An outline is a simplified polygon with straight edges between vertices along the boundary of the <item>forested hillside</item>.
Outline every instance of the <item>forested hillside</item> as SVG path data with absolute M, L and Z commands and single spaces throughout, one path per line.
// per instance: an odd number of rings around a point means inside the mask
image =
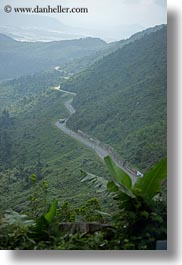
M 144 35 L 149 34 L 153 32 L 155 32 L 161 29 L 164 25 L 158 25 L 147 29 L 137 33 L 131 36 L 130 38 L 110 43 L 109 43 L 106 45 L 101 49 L 95 53 L 91 55 L 84 56 L 84 57 L 80 59 L 77 58 L 72 60 L 71 62 L 67 63 L 64 64 L 63 67 L 66 71 L 70 71 L 74 73 L 77 73 L 84 70 L 87 66 L 88 67 L 96 62 L 100 60 L 105 56 L 111 53 L 112 53 L 118 49 L 123 47 L 128 44 L 133 42 L 143 37 Z
M 16 41 L 6 35 L 0 34 L 0 59 L 1 63 L 0 68 L 0 79 L 4 79 L 19 76 L 25 74 L 29 74 L 37 72 L 46 70 L 50 67 L 65 63 L 71 61 L 76 58 L 82 58 L 87 55 L 87 56 L 93 54 L 98 50 L 104 47 L 106 44 L 105 42 L 99 39 L 95 38 L 90 38 L 74 40 L 63 41 L 45 42 L 22 42 Z
M 75 91 L 77 94 L 73 104 L 77 110 L 76 114 L 72 116 L 68 123 L 69 126 L 75 130 L 80 129 L 95 136 L 102 141 L 112 144 L 123 157 L 141 169 L 145 169 L 150 167 L 161 158 L 166 155 L 166 88 L 167 84 L 166 69 L 166 25 L 159 30 L 145 35 L 140 39 L 133 42 L 121 48 L 99 61 L 66 84 L 64 88 L 71 91 Z
M 93 188 L 80 183 L 81 174 L 80 170 L 81 168 L 87 171 L 94 169 L 95 173 L 101 173 L 105 172 L 105 177 L 107 175 L 103 165 L 98 159 L 95 154 L 79 143 L 67 136 L 55 127 L 55 123 L 59 118 L 68 116 L 68 113 L 64 106 L 65 97 L 58 91 L 52 89 L 54 85 L 58 84 L 62 78 L 58 72 L 51 72 L 22 77 L 18 79 L 2 83 L 0 87 L 0 99 L 1 103 L 0 110 L 0 146 L 0 174 L 1 180 L 0 191 L 0 214 L 5 210 L 9 208 L 20 211 L 26 208 L 29 203 L 29 198 L 32 191 L 30 176 L 35 174 L 39 182 L 45 180 L 49 183 L 48 198 L 60 198 L 61 202 L 67 200 L 78 206 L 81 202 L 92 197 L 96 194 Z

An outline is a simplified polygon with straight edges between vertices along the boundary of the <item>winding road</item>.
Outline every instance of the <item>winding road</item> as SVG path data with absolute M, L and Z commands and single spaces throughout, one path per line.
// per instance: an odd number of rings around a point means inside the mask
M 61 122 L 57 121 L 56 124 L 56 126 L 66 134 L 78 141 L 82 143 L 86 146 L 92 149 L 102 160 L 107 156 L 111 156 L 116 165 L 124 170 L 131 178 L 133 183 L 135 183 L 136 179 L 136 175 L 130 172 L 125 168 L 124 169 L 123 164 L 122 162 L 118 162 L 118 158 L 116 162 L 116 160 L 112 152 L 109 150 L 103 147 L 99 141 L 90 137 L 82 132 L 78 130 L 78 132 L 76 132 L 68 128 L 66 124 L 70 116 L 74 114 L 76 111 L 72 105 L 73 98 L 76 96 L 76 93 L 71 92 L 60 89 L 60 87 L 56 86 L 58 87 L 54 87 L 54 89 L 59 91 L 63 93 L 63 98 L 65 95 L 69 95 L 73 96 L 67 100 L 65 100 L 64 104 L 66 108 L 69 112 L 70 114 L 68 118 L 64 120 L 66 121 L 65 122 Z

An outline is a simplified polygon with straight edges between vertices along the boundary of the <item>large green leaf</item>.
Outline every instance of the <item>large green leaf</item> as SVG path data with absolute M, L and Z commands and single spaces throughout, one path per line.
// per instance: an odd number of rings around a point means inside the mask
M 148 172 L 141 178 L 139 178 L 132 189 L 135 194 L 140 196 L 146 199 L 151 199 L 157 194 L 161 191 L 161 181 L 167 178 L 167 158 L 165 158 L 157 164 Z
M 109 192 L 117 192 L 119 189 L 117 185 L 116 187 L 116 185 L 113 181 L 109 181 L 107 184 L 107 188 Z
M 50 224 L 52 221 L 55 215 L 57 206 L 58 204 L 58 200 L 55 200 L 52 204 L 49 210 L 44 216 L 45 220 Z
M 121 168 L 117 167 L 110 156 L 108 156 L 104 158 L 104 160 L 112 176 L 112 178 L 116 186 L 118 186 L 121 191 L 132 197 L 135 197 L 131 190 L 132 185 L 132 181 L 130 177 L 130 176 L 127 175 Z
M 112 176 L 118 183 L 123 185 L 129 189 L 131 188 L 132 184 L 131 178 L 124 172 L 121 168 L 117 167 L 110 156 L 108 156 L 104 158 L 106 164 Z

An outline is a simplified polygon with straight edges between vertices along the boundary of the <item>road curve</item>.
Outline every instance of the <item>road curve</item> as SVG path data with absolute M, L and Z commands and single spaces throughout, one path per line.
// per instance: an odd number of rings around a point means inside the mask
M 119 161 L 116 161 L 111 152 L 105 149 L 101 146 L 99 145 L 99 141 L 94 139 L 90 137 L 85 138 L 85 137 L 80 134 L 78 130 L 78 132 L 76 132 L 68 128 L 66 124 L 70 116 L 74 114 L 76 111 L 72 105 L 73 97 L 76 96 L 76 93 L 71 92 L 59 89 L 59 87 L 54 87 L 55 90 L 59 90 L 60 92 L 64 92 L 65 94 L 69 94 L 73 96 L 70 100 L 70 98 L 64 102 L 64 104 L 67 110 L 69 111 L 70 115 L 65 121 L 64 123 L 60 123 L 59 121 L 56 122 L 56 126 L 66 134 L 78 141 L 82 143 L 86 146 L 92 149 L 102 160 L 107 156 L 111 156 L 116 165 L 124 170 L 131 178 L 133 183 L 136 181 L 136 175 L 133 174 L 127 170 L 123 167 L 122 162 L 120 163 L 117 162 Z

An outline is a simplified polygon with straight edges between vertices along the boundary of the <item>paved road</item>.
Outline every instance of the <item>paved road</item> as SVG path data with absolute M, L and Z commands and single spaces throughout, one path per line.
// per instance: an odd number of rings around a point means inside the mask
M 133 174 L 129 172 L 124 168 L 123 169 L 122 163 L 118 163 L 113 156 L 112 153 L 105 149 L 99 145 L 99 141 L 92 138 L 87 137 L 87 138 L 80 134 L 78 130 L 78 132 L 76 132 L 70 129 L 66 126 L 67 120 L 70 118 L 67 118 L 64 123 L 60 123 L 59 121 L 56 122 L 56 126 L 60 129 L 66 134 L 73 138 L 82 143 L 86 146 L 92 149 L 102 160 L 107 156 L 111 156 L 116 165 L 124 170 L 131 178 L 133 183 L 136 181 L 136 176 Z M 70 113 L 70 116 L 74 114 L 76 111 L 72 105 L 73 97 L 70 100 L 70 98 L 64 102 L 64 104 L 67 109 Z M 58 90 L 67 94 L 69 94 L 73 96 L 76 96 L 76 93 L 74 93 L 67 91 L 59 89 L 59 87 L 54 87 L 54 89 Z
M 102 159 L 106 156 L 109 155 L 109 152 L 108 152 L 102 148 L 97 145 L 94 141 L 95 140 L 87 139 L 85 138 L 78 133 L 73 131 L 74 130 L 69 129 L 66 125 L 67 120 L 63 123 L 56 122 L 56 126 L 60 129 L 65 133 L 71 137 L 77 140 L 82 143 L 86 146 L 94 150 L 101 159 Z

